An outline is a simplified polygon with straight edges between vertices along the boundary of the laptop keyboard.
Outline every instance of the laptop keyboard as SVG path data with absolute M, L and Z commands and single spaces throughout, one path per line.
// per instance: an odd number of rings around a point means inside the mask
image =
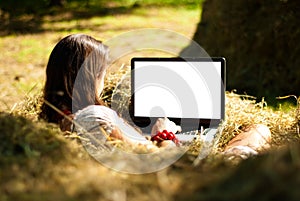
M 176 136 L 180 142 L 181 141 L 185 142 L 187 141 L 191 141 L 195 139 L 200 135 L 200 131 L 198 130 L 193 130 L 195 131 L 190 131 L 182 133 L 180 133 L 176 134 Z
M 207 142 L 211 142 L 215 139 L 216 131 L 217 133 L 217 128 L 208 128 L 202 131 L 198 130 L 195 130 L 182 133 L 180 133 L 176 134 L 176 136 L 180 141 L 184 142 L 191 141 L 197 138 L 198 137 L 200 137 L 203 141 Z

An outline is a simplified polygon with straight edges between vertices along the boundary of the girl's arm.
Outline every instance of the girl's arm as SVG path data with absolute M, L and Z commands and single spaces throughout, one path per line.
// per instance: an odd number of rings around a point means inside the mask
M 118 116 L 116 112 L 109 108 L 104 106 L 97 105 L 93 105 L 87 107 L 82 110 L 75 113 L 74 120 L 77 124 L 84 126 L 86 131 L 90 132 L 90 130 L 100 126 L 104 129 L 109 136 L 114 138 L 119 139 L 131 144 L 143 144 L 148 145 L 153 143 L 149 140 L 147 140 L 145 136 L 132 126 L 128 124 L 125 120 Z M 152 132 L 152 136 L 164 130 L 175 133 L 180 130 L 180 127 L 175 125 L 175 123 L 166 118 L 159 118 L 153 127 Z

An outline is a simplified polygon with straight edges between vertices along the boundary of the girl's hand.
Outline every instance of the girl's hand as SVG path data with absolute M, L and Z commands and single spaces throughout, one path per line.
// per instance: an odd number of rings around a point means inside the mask
M 164 130 L 168 130 L 166 131 L 171 132 L 175 134 L 175 133 L 180 132 L 181 132 L 181 127 L 177 125 L 173 122 L 169 120 L 169 119 L 165 117 L 166 118 L 158 118 L 158 119 L 152 128 L 151 132 L 151 136 L 153 136 L 157 134 L 158 132 L 162 132 Z

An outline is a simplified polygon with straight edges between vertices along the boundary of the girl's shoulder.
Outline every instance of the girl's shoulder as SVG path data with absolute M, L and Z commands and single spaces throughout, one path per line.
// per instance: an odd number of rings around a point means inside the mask
M 116 120 L 118 117 L 117 113 L 115 111 L 108 107 L 100 105 L 91 105 L 86 107 L 81 110 L 77 111 L 74 115 L 74 119 L 75 121 L 85 120 L 91 120 L 100 118 L 107 121 L 111 122 L 115 122 L 115 118 Z

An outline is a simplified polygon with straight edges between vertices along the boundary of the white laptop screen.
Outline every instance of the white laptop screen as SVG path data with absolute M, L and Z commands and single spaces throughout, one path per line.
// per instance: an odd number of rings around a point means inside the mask
M 164 117 L 184 119 L 195 119 L 220 120 L 224 117 L 225 65 L 225 60 L 222 58 L 195 58 L 191 59 L 173 58 L 132 58 L 132 65 L 133 113 L 134 117 Z

